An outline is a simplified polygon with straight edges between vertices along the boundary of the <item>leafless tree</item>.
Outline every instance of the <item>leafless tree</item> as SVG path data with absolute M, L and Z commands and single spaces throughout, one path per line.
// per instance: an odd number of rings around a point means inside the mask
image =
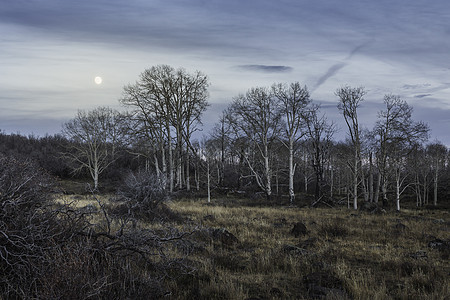
M 182 131 L 182 135 L 186 145 L 186 172 L 185 176 L 186 180 L 186 189 L 190 191 L 190 153 L 195 154 L 195 152 L 191 144 L 191 138 L 193 133 L 201 129 L 198 126 L 202 124 L 201 119 L 202 114 L 209 105 L 207 101 L 208 95 L 207 89 L 209 85 L 207 76 L 197 70 L 194 74 L 188 74 L 184 69 L 180 69 L 178 72 L 180 78 L 184 78 L 184 82 L 180 83 L 186 87 L 182 97 L 181 106 L 182 115 L 180 121 Z M 179 148 L 182 149 L 181 145 Z
M 281 111 L 276 99 L 272 94 L 270 90 L 266 88 L 259 87 L 250 89 L 245 95 L 240 95 L 234 99 L 228 110 L 227 119 L 234 132 L 235 139 L 245 138 L 248 144 L 248 146 L 242 154 L 251 172 L 251 176 L 255 178 L 258 186 L 269 198 L 272 193 L 272 165 L 270 160 L 276 139 L 280 136 L 281 128 Z M 257 159 L 252 159 L 251 155 L 255 155 Z
M 122 137 L 126 134 L 125 125 L 126 118 L 119 112 L 107 107 L 100 107 L 91 111 L 79 110 L 75 118 L 63 124 L 63 134 L 72 142 L 67 144 L 68 148 L 64 154 L 64 156 L 74 163 L 74 171 L 76 172 L 86 168 L 94 181 L 94 188 L 98 190 L 99 175 L 114 162 L 117 157 L 117 150 L 123 140 Z
M 448 152 L 448 150 L 446 146 L 439 142 L 435 142 L 427 145 L 426 150 L 429 157 L 432 163 L 433 177 L 433 204 L 436 206 L 438 202 L 438 186 L 439 176 L 442 169 L 444 169 Z
M 353 88 L 345 86 L 338 89 L 335 93 L 339 98 L 338 108 L 342 113 L 348 128 L 348 132 L 351 140 L 354 154 L 353 157 L 353 161 L 351 168 L 353 175 L 353 207 L 356 211 L 358 207 L 358 187 L 362 171 L 361 164 L 361 131 L 358 119 L 357 111 L 360 104 L 364 99 L 366 92 L 363 87 Z
M 387 109 L 380 112 L 372 134 L 377 145 L 377 163 L 380 171 L 379 176 L 381 176 L 381 186 L 384 204 L 387 202 L 387 191 L 389 175 L 393 175 L 396 188 L 396 208 L 400 211 L 400 201 L 401 183 L 404 181 L 402 177 L 402 169 L 404 165 L 404 158 L 412 149 L 411 144 L 427 141 L 429 129 L 425 123 L 421 122 L 413 122 L 412 115 L 413 108 L 398 96 L 389 94 L 384 97 L 384 102 Z
M 192 149 L 190 142 L 191 137 L 201 123 L 201 116 L 208 106 L 207 99 L 208 95 L 207 88 L 209 84 L 207 76 L 198 71 L 191 74 L 181 68 L 177 70 L 167 65 L 158 65 L 145 70 L 136 84 L 125 86 L 123 96 L 120 101 L 126 106 L 131 108 L 134 116 L 141 124 L 138 128 L 147 132 L 148 138 L 157 143 L 160 149 L 163 172 L 168 179 L 169 190 L 173 191 L 175 183 L 175 173 L 177 177 L 177 184 L 180 189 L 183 183 L 183 161 L 184 153 L 188 154 Z M 186 156 L 186 182 L 188 189 L 190 188 L 189 169 L 189 156 Z M 166 166 L 166 150 L 168 154 L 168 170 Z
M 229 153 L 230 141 L 230 137 L 231 129 L 227 121 L 225 112 L 223 112 L 219 120 L 215 125 L 211 133 L 211 138 L 216 148 L 220 155 L 220 161 L 218 164 L 218 185 L 223 187 L 224 181 L 225 165 L 225 161 Z
M 295 151 L 294 146 L 301 138 L 305 136 L 307 132 L 306 127 L 308 113 L 307 110 L 310 103 L 309 93 L 306 87 L 303 87 L 297 82 L 288 85 L 284 84 L 275 84 L 272 86 L 272 90 L 275 96 L 281 104 L 281 109 L 285 123 L 285 133 L 287 138 L 287 142 L 280 139 L 284 145 L 288 148 L 289 154 L 289 195 L 290 201 L 292 204 L 295 198 L 294 185 L 294 177 L 296 168 L 296 164 L 294 162 L 294 153 Z
M 318 116 L 320 106 L 315 105 L 309 113 L 307 125 L 308 129 L 308 136 L 310 144 L 312 156 L 311 163 L 313 167 L 316 178 L 315 183 L 315 203 L 322 201 L 324 196 L 323 192 L 324 178 L 325 165 L 330 157 L 331 146 L 333 142 L 332 139 L 336 129 L 333 123 L 329 124 L 325 116 Z

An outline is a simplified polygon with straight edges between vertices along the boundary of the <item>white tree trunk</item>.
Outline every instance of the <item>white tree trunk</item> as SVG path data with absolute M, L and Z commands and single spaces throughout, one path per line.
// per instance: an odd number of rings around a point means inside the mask
M 191 187 L 190 186 L 190 163 L 189 152 L 187 148 L 186 159 L 186 187 L 187 191 L 190 191 Z
M 294 182 L 295 169 L 294 164 L 294 156 L 293 141 L 294 140 L 290 139 L 289 144 L 289 194 L 290 202 L 292 205 L 295 199 Z
M 212 202 L 211 201 L 211 197 L 210 182 L 210 165 L 208 160 L 207 165 L 207 189 L 208 199 L 208 203 Z
M 396 210 L 399 211 L 400 211 L 400 176 L 398 173 L 396 176 Z
M 359 170 L 358 163 L 358 153 L 356 148 L 355 150 L 354 164 L 353 177 L 353 207 L 356 211 L 358 208 L 358 201 L 357 203 L 358 197 L 358 168 Z
M 272 193 L 271 186 L 271 171 L 269 162 L 268 149 L 267 143 L 265 143 L 264 147 L 265 149 L 264 154 L 265 152 L 264 161 L 265 168 L 266 184 L 266 188 L 265 186 L 267 196 L 270 197 Z

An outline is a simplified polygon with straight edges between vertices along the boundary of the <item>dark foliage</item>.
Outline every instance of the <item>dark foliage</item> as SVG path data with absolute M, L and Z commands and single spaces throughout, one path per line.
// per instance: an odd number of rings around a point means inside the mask
M 42 138 L 31 136 L 26 137 L 18 134 L 13 134 L 9 135 L 0 133 L 0 153 L 1 153 L 7 156 L 13 156 L 20 159 L 32 159 L 42 168 L 52 175 L 63 178 L 70 176 L 70 168 L 61 156 L 60 154 L 68 141 L 60 135 L 50 136 L 46 136 Z

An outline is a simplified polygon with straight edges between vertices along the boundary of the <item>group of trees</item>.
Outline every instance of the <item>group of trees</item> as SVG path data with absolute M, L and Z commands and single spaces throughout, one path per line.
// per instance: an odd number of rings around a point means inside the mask
M 288 189 L 289 197 L 292 203 L 295 196 L 294 181 L 302 175 L 304 184 L 297 184 L 297 191 L 304 186 L 303 192 L 307 192 L 310 179 L 315 185 L 315 202 L 333 200 L 344 191 L 346 196 L 353 199 L 353 208 L 358 209 L 358 199 L 376 203 L 382 198 L 383 205 L 387 205 L 390 194 L 395 201 L 396 209 L 400 211 L 400 199 L 403 192 L 408 191 L 415 193 L 418 206 L 428 203 L 429 184 L 433 183 L 433 202 L 437 205 L 439 174 L 448 167 L 448 152 L 445 146 L 438 142 L 423 146 L 429 135 L 429 128 L 424 122 L 415 122 L 412 118 L 412 107 L 398 96 L 385 94 L 384 101 L 385 109 L 378 112 L 378 118 L 372 130 L 361 128 L 358 119 L 358 109 L 363 101 L 367 91 L 362 87 L 354 88 L 347 86 L 336 89 L 337 107 L 341 112 L 347 125 L 348 137 L 346 141 L 337 143 L 332 139 L 337 127 L 320 114 L 320 107 L 312 102 L 306 87 L 301 87 L 299 83 L 275 84 L 269 88 L 252 88 L 244 95 L 236 97 L 225 112 L 224 116 L 210 137 L 216 143 L 209 143 L 210 147 L 215 147 L 217 151 L 208 151 L 216 154 L 215 160 L 219 168 L 224 168 L 224 157 L 229 157 L 228 168 L 239 167 L 235 175 L 242 179 L 249 177 L 253 178 L 257 185 L 267 196 L 271 196 L 273 186 L 279 187 L 279 181 L 289 182 Z
M 449 173 L 447 147 L 438 142 L 426 144 L 429 134 L 428 125 L 412 120 L 412 107 L 397 95 L 384 95 L 384 108 L 378 112 L 378 118 L 372 129 L 362 128 L 358 119 L 358 111 L 367 92 L 363 87 L 342 86 L 335 91 L 337 108 L 341 112 L 347 126 L 348 139 L 336 142 L 333 137 L 337 127 L 320 112 L 320 106 L 311 100 L 307 87 L 296 82 L 249 89 L 246 93 L 236 96 L 225 110 L 211 132 L 200 141 L 193 140 L 193 133 L 201 128 L 201 117 L 208 105 L 208 77 L 200 72 L 190 73 L 183 69 L 175 69 L 166 65 L 158 65 L 144 71 L 135 83 L 125 86 L 120 101 L 128 112 L 120 112 L 104 107 L 88 111 L 79 111 L 75 118 L 64 124 L 62 142 L 65 155 L 61 156 L 74 171 L 87 170 L 97 190 L 101 173 L 126 157 L 128 162 L 134 159 L 133 170 L 152 171 L 169 192 L 184 190 L 210 190 L 214 188 L 217 192 L 248 191 L 255 195 L 261 193 L 268 197 L 288 196 L 291 203 L 295 201 L 295 193 L 314 194 L 313 204 L 345 201 L 356 210 L 360 201 L 388 204 L 394 203 L 399 211 L 401 197 L 414 197 L 418 206 L 427 204 L 432 194 L 433 203 L 437 205 L 439 195 L 446 197 L 447 190 L 441 178 Z

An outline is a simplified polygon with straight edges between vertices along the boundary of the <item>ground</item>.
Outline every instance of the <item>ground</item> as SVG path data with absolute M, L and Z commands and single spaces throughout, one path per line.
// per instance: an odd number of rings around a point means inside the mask
M 196 228 L 189 237 L 192 246 L 186 258 L 196 271 L 190 281 L 197 291 L 197 297 L 201 299 L 421 299 L 450 299 L 450 275 L 450 229 L 449 212 L 445 210 L 432 210 L 406 209 L 401 212 L 379 211 L 375 213 L 350 210 L 345 207 L 331 208 L 313 208 L 278 205 L 274 203 L 254 202 L 258 200 L 221 198 L 212 200 L 210 204 L 204 199 L 173 200 L 168 203 L 169 207 L 183 216 L 183 221 L 172 226 Z M 189 297 L 177 283 L 172 283 L 175 298 L 185 298 Z M 88 196 L 77 196 L 82 206 L 86 205 Z M 137 226 L 157 226 L 142 223 Z

